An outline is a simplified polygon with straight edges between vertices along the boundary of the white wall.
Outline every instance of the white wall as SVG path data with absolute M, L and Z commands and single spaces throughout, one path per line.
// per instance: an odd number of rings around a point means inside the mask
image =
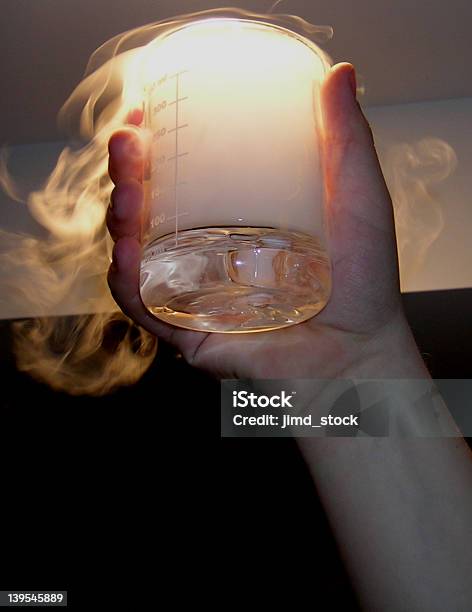
M 471 98 L 426 103 L 368 108 L 366 113 L 373 129 L 382 165 L 386 164 L 386 151 L 395 143 L 414 143 L 422 139 L 433 137 L 444 141 L 452 147 L 457 157 L 457 166 L 452 175 L 432 188 L 432 196 L 443 212 L 444 227 L 436 241 L 432 244 L 423 265 L 413 276 L 402 283 L 402 291 L 415 291 L 472 287 L 472 102 Z M 425 207 L 420 207 L 418 223 L 429 221 L 420 217 L 425 215 Z M 403 264 L 403 268 L 409 267 L 407 259 Z M 405 269 L 402 276 L 407 276 Z

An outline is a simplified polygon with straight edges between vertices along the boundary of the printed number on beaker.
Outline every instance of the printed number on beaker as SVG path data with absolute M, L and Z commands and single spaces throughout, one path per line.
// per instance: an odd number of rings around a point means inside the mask
M 165 100 L 156 105 L 153 109 L 153 113 L 154 115 L 157 114 L 163 110 L 165 110 L 167 106 L 167 101 Z
M 163 137 L 167 133 L 167 129 L 165 128 L 161 128 L 161 129 L 156 131 L 153 137 L 155 141 L 156 141 Z
M 161 213 L 160 215 L 156 215 L 156 216 L 152 218 L 150 223 L 152 228 L 156 228 L 157 227 L 161 224 L 165 222 L 166 218 L 166 217 L 165 213 Z
M 153 171 L 159 170 L 160 167 L 164 165 L 166 161 L 166 156 L 164 155 L 162 155 L 155 159 L 151 169 Z

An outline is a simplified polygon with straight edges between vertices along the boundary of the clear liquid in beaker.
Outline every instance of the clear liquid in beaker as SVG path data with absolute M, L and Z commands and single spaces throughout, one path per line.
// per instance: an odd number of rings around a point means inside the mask
M 153 242 L 144 249 L 141 270 L 141 297 L 147 308 L 157 317 L 166 322 L 192 330 L 222 332 L 246 332 L 265 331 L 287 326 L 307 320 L 317 314 L 329 300 L 331 279 L 329 260 L 319 242 L 311 236 L 297 232 L 286 232 L 265 228 L 232 227 L 198 229 L 179 232 L 177 244 L 175 235 L 169 235 Z

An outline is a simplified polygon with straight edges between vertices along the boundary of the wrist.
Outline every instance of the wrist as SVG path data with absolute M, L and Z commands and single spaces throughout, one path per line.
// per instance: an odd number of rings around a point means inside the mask
M 292 381 L 292 385 L 297 391 L 299 402 L 311 411 L 315 405 L 319 407 L 315 412 L 324 413 L 344 390 L 353 386 L 362 386 L 362 381 L 369 381 L 369 387 L 376 388 L 381 392 L 389 386 L 394 388 L 398 387 L 399 381 L 410 381 L 415 388 L 421 389 L 431 384 L 431 377 L 421 356 L 406 318 L 401 312 L 396 319 L 372 335 L 359 335 L 351 334 L 349 340 L 343 339 L 343 352 L 346 357 L 341 356 L 338 362 L 327 365 L 326 369 L 317 371 L 315 375 Z M 372 387 L 372 381 L 377 381 Z M 418 385 L 414 384 L 417 379 Z
M 391 322 L 371 336 L 365 337 L 353 337 L 352 342 L 357 347 L 351 351 L 355 357 L 340 374 L 339 378 L 370 379 L 389 379 L 393 378 L 416 379 L 427 379 L 431 377 L 414 339 L 411 329 L 403 313 L 401 311 Z

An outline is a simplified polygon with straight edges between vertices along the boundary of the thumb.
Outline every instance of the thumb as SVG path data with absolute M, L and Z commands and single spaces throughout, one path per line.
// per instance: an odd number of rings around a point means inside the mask
M 374 315 L 375 306 L 393 304 L 399 300 L 398 267 L 393 210 L 390 196 L 378 160 L 371 130 L 356 99 L 356 84 L 354 68 L 348 62 L 334 65 L 327 75 L 321 89 L 323 162 L 326 196 L 326 224 L 330 254 L 333 266 L 333 293 L 331 301 L 338 308 L 337 317 L 347 309 L 353 312 L 364 312 L 367 318 Z

